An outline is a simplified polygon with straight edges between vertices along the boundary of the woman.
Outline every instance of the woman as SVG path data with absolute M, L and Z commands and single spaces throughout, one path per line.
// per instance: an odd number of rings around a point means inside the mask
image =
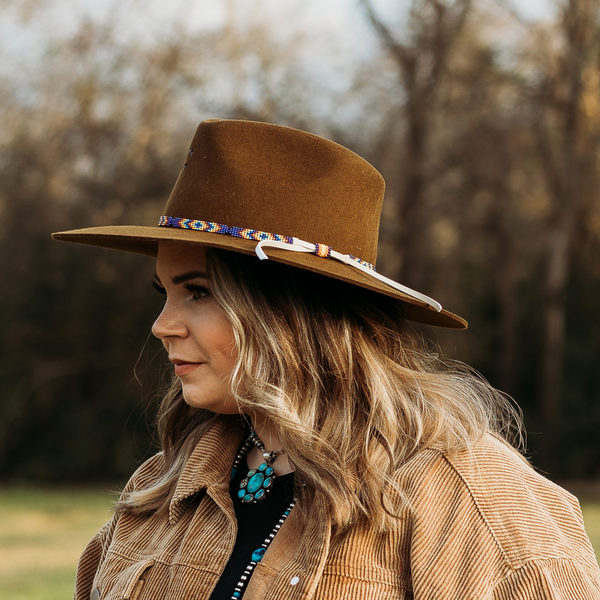
M 434 300 L 377 274 L 373 268 L 384 183 L 377 171 L 349 150 L 316 136 L 285 127 L 241 121 L 212 120 L 201 123 L 158 227 L 101 227 L 54 234 L 59 239 L 157 256 L 155 287 L 167 296 L 164 309 L 153 327 L 174 365 L 175 380 L 160 409 L 159 423 L 163 451 L 142 465 L 127 484 L 111 520 L 88 545 L 78 565 L 76 599 L 327 599 L 509 599 L 600 598 L 600 575 L 575 498 L 534 472 L 509 443 L 511 428 L 518 434 L 518 419 L 503 396 L 465 369 L 445 366 L 411 331 L 410 321 L 461 329 L 467 324 Z

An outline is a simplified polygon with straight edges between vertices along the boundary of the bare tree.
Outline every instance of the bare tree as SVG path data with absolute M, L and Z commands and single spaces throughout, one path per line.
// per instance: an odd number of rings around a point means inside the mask
M 425 191 L 428 181 L 428 143 L 440 87 L 452 56 L 453 46 L 464 25 L 471 6 L 471 0 L 455 0 L 446 2 L 438 0 L 415 0 L 411 6 L 409 24 L 405 42 L 398 38 L 377 14 L 371 0 L 360 0 L 369 20 L 382 43 L 394 61 L 404 96 L 405 148 L 398 169 L 403 181 L 395 200 L 397 219 L 396 250 L 402 258 L 399 276 L 408 285 L 418 286 L 424 270 L 422 260 L 422 240 L 424 236 Z

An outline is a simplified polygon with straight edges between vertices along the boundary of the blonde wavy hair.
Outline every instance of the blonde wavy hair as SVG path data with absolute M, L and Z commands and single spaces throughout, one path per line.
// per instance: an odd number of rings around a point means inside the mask
M 231 322 L 239 355 L 231 377 L 231 389 L 242 413 L 265 416 L 275 426 L 281 442 L 295 468 L 299 504 L 305 515 L 317 499 L 339 531 L 366 517 L 377 529 L 386 529 L 394 515 L 388 508 L 403 498 L 394 480 L 394 473 L 416 453 L 435 444 L 452 453 L 467 448 L 488 433 L 514 446 L 522 444 L 520 415 L 509 399 L 464 365 L 440 360 L 404 318 L 401 304 L 392 298 L 309 272 L 231 252 L 207 249 L 208 274 L 213 295 Z M 149 488 L 133 492 L 119 502 L 117 509 L 138 514 L 167 508 L 179 474 L 199 440 L 218 416 L 208 411 L 191 407 L 184 402 L 179 380 L 175 379 L 161 406 L 158 421 L 165 464 L 163 477 Z

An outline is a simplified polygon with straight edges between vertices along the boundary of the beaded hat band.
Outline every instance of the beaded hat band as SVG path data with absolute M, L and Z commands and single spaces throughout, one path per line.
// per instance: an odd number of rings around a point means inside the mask
M 426 303 L 438 312 L 442 310 L 441 304 L 429 297 L 390 279 L 376 272 L 374 265 L 350 254 L 343 254 L 333 250 L 330 246 L 323 244 L 306 242 L 297 238 L 247 228 L 233 227 L 218 223 L 200 220 L 172 217 L 164 215 L 160 217 L 158 225 L 162 227 L 173 227 L 232 236 L 257 241 L 255 252 L 260 260 L 267 260 L 268 256 L 264 251 L 265 247 L 276 248 L 296 252 L 311 253 L 322 258 L 330 258 L 356 268 L 395 289 L 411 297 Z

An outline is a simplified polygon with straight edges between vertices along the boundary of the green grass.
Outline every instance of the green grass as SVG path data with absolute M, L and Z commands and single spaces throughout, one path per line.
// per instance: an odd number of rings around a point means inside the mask
M 593 502 L 591 501 L 582 502 L 582 510 L 586 531 L 595 550 L 597 560 L 600 562 L 600 501 Z
M 0 490 L 0 587 L 2 600 L 63 600 L 72 598 L 76 564 L 82 550 L 97 530 L 110 516 L 110 510 L 114 495 L 89 490 L 71 489 L 33 489 L 20 487 Z
M 76 564 L 81 551 L 99 528 L 109 518 L 111 506 L 117 496 L 99 491 L 75 489 L 43 489 L 19 487 L 0 490 L 0 588 L 2 600 L 63 600 L 72 598 Z M 583 513 L 587 532 L 596 551 L 596 556 L 600 558 L 600 501 L 581 494 Z

